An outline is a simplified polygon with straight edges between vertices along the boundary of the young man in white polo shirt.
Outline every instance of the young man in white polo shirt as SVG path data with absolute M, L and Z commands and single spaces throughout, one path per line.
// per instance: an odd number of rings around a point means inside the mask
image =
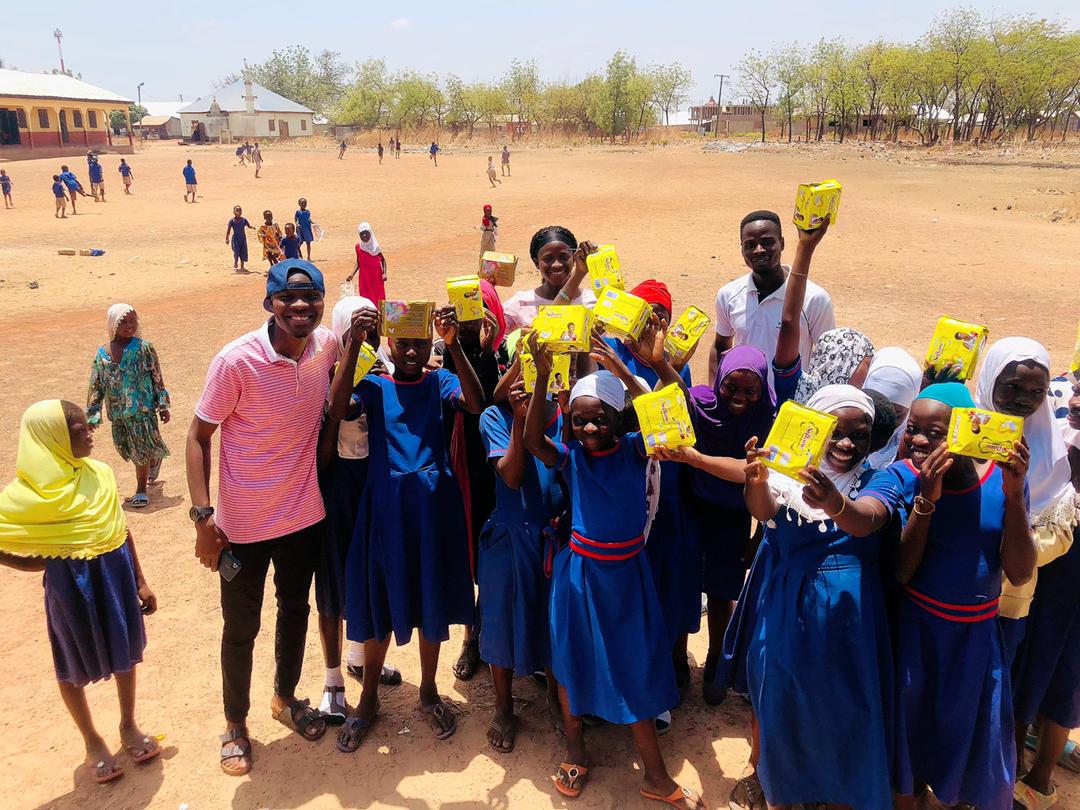
M 709 357 L 709 380 L 714 379 L 721 354 L 733 346 L 749 344 L 761 350 L 771 364 L 777 343 L 789 268 L 780 262 L 784 245 L 779 215 L 770 211 L 755 211 L 745 216 L 740 225 L 740 240 L 742 256 L 751 272 L 728 283 L 719 290 L 716 299 L 715 341 Z M 800 338 L 800 354 L 805 365 L 818 336 L 836 327 L 831 298 L 819 285 L 807 281 Z
M 263 595 L 269 567 L 273 564 L 277 614 L 275 633 L 275 693 L 271 700 L 272 715 L 310 741 L 318 740 L 326 731 L 326 720 L 295 692 L 302 668 L 309 612 L 309 595 L 325 512 L 317 481 L 316 450 L 330 373 L 338 354 L 333 332 L 319 325 L 323 315 L 325 286 L 322 274 L 312 263 L 290 258 L 270 267 L 263 306 L 273 315 L 262 327 L 231 342 L 212 360 L 186 443 L 187 475 L 196 534 L 195 553 L 204 566 L 221 572 L 222 647 L 221 656 L 226 732 L 222 737 L 221 766 L 226 775 L 245 775 L 252 767 L 252 750 L 247 725 L 253 647 L 259 631 Z M 220 427 L 218 509 L 210 506 L 211 437 Z

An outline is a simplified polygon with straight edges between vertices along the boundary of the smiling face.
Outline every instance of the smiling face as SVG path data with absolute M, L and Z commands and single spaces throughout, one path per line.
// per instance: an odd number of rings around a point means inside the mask
M 909 412 L 907 427 L 901 441 L 900 457 L 908 459 L 916 469 L 920 469 L 930 453 L 946 440 L 951 416 L 951 408 L 946 404 L 930 399 L 915 399 Z
M 995 381 L 992 396 L 993 405 L 996 410 L 1014 416 L 1026 419 L 1036 412 L 1045 401 L 1050 379 L 1048 370 L 1032 360 L 1007 364 Z
M 741 233 L 741 251 L 745 263 L 752 271 L 764 271 L 780 267 L 784 243 L 779 226 L 770 220 L 754 220 L 743 226 Z
M 745 369 L 738 369 L 726 375 L 720 385 L 719 394 L 720 398 L 725 404 L 732 415 L 739 416 L 745 413 L 760 401 L 762 394 L 762 382 L 759 376 L 752 371 Z
M 574 438 L 581 443 L 587 452 L 596 452 L 608 449 L 614 445 L 617 438 L 618 424 L 618 414 L 612 407 L 605 405 L 598 397 L 580 396 L 571 403 L 571 425 Z
M 116 327 L 115 338 L 122 340 L 129 340 L 136 336 L 139 326 L 138 314 L 132 309 L 119 321 Z
M 405 379 L 417 379 L 422 375 L 425 366 L 430 358 L 432 349 L 432 340 L 428 338 L 395 338 L 390 341 L 390 354 L 395 366 L 395 376 Z
M 836 472 L 845 473 L 853 469 L 868 455 L 870 448 L 872 425 L 872 418 L 856 407 L 843 407 L 831 412 L 839 420 L 826 446 L 824 463 Z
M 536 263 L 545 284 L 556 291 L 562 288 L 574 266 L 574 248 L 560 241 L 552 241 L 544 245 L 538 252 Z
M 265 224 L 270 225 L 273 221 L 273 213 L 269 210 L 265 210 L 263 213 Z
M 72 451 L 72 455 L 76 458 L 84 458 L 90 456 L 94 446 L 93 429 L 89 424 L 84 411 L 75 404 L 64 402 L 64 409 Z
M 275 294 L 271 298 L 271 308 L 276 326 L 287 334 L 294 338 L 307 338 L 321 322 L 324 309 L 324 295 L 316 289 L 288 289 Z M 309 277 L 301 272 L 294 272 L 288 276 L 288 283 L 310 283 Z

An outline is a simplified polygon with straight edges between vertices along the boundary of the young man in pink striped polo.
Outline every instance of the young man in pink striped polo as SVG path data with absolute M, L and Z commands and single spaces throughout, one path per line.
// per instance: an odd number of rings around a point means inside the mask
M 309 611 L 309 596 L 324 510 L 317 480 L 316 449 L 330 372 L 337 356 L 333 332 L 319 325 L 323 315 L 325 286 L 321 272 L 311 263 L 292 258 L 274 265 L 269 271 L 264 306 L 272 315 L 264 325 L 226 345 L 211 362 L 187 441 L 187 474 L 196 533 L 195 553 L 205 567 L 221 572 L 221 604 L 224 623 L 221 652 L 226 733 L 222 736 L 221 767 L 229 775 L 246 775 L 253 764 L 247 725 L 253 646 L 258 632 L 267 570 L 273 562 L 277 610 L 275 693 L 271 701 L 272 715 L 311 742 L 324 736 L 327 721 L 295 694 L 302 667 Z M 210 505 L 211 436 L 220 428 L 218 501 L 216 509 Z

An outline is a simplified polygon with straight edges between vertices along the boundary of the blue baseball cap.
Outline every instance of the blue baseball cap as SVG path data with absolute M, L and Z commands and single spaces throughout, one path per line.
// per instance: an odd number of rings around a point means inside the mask
M 268 275 L 264 309 L 271 310 L 270 299 L 274 294 L 287 290 L 316 290 L 320 293 L 325 294 L 325 286 L 322 273 L 313 263 L 300 259 L 290 258 L 279 262 L 271 266 Z M 288 277 L 295 273 L 302 273 L 308 277 L 308 282 L 289 282 Z

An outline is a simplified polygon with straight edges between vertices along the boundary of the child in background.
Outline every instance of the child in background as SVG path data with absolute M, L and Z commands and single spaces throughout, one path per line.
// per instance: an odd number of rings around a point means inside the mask
M 490 184 L 494 189 L 496 182 L 501 183 L 501 179 L 498 178 L 494 163 L 492 156 L 488 156 L 487 170 L 487 174 Z
M 345 153 L 347 149 L 347 143 L 343 138 L 339 145 L 339 150 L 338 159 L 341 160 L 344 158 Z
M 131 187 L 133 180 L 133 173 L 131 168 L 124 158 L 121 158 L 118 170 L 121 175 L 125 194 L 130 195 L 131 193 Z
M 501 156 L 501 166 L 502 174 L 506 176 L 510 176 L 510 151 L 508 145 L 504 145 Z
M 437 157 L 440 149 L 437 143 L 433 141 L 430 146 L 429 151 L 429 157 L 433 162 L 435 167 L 437 167 Z
M 13 184 L 11 178 L 6 172 L 6 170 L 0 169 L 0 192 L 2 192 L 5 204 L 5 209 L 14 207 L 11 193 Z
M 529 404 L 524 431 L 525 447 L 547 467 L 562 470 L 572 497 L 572 533 L 569 545 L 558 552 L 554 562 L 549 613 L 552 642 L 552 668 L 557 678 L 568 752 L 555 777 L 555 788 L 566 798 L 576 798 L 586 786 L 590 761 L 582 733 L 582 715 L 593 714 L 613 723 L 630 725 L 642 760 L 641 797 L 683 808 L 705 808 L 701 797 L 671 779 L 658 745 L 654 718 L 676 705 L 679 697 L 671 664 L 670 638 L 643 548 L 649 515 L 646 481 L 647 456 L 640 433 L 619 434 L 628 383 L 637 394 L 645 391 L 630 374 L 624 382 L 606 369 L 578 380 L 570 395 L 570 418 L 574 439 L 565 445 L 545 435 L 549 418 L 544 398 L 534 396 Z M 666 385 L 680 380 L 663 353 L 663 332 L 655 318 L 641 342 L 653 350 L 643 361 L 653 367 Z M 551 355 L 532 333 L 529 346 L 537 369 L 536 389 L 547 389 L 552 369 Z
M 311 258 L 311 245 L 314 240 L 311 211 L 307 207 L 307 201 L 305 197 L 298 200 L 298 209 L 294 214 L 294 220 L 296 224 L 298 237 L 304 244 L 306 248 L 306 257 L 309 262 Z
M 195 168 L 192 164 L 192 160 L 188 159 L 182 171 L 185 182 L 185 194 L 184 196 L 185 202 L 189 202 L 188 197 L 190 194 L 190 203 L 196 203 L 197 180 Z
M 345 605 L 345 567 L 360 502 L 366 485 L 369 456 L 367 414 L 361 414 L 355 419 L 337 420 L 327 417 L 320 435 L 319 452 L 320 485 L 326 509 L 322 546 L 315 570 L 315 590 L 320 636 L 326 669 L 325 687 L 319 710 L 331 724 L 343 725 L 350 710 L 345 698 L 345 685 L 341 667 Z M 332 315 L 332 328 L 338 343 L 339 360 L 344 353 L 346 341 L 354 317 L 367 319 L 373 326 L 378 315 L 373 302 L 358 296 L 347 296 L 335 304 Z M 350 641 L 348 674 L 362 680 L 363 645 Z M 399 685 L 402 679 L 399 671 L 385 665 L 379 682 L 385 685 Z M 368 331 L 366 341 L 374 350 L 379 348 L 379 335 L 374 327 Z M 386 371 L 380 363 L 371 373 Z
M 53 175 L 52 191 L 55 199 L 55 218 L 67 218 L 66 213 L 66 209 L 67 197 L 65 191 L 65 186 L 61 181 L 59 175 Z
M 245 164 L 245 144 L 241 144 L 236 147 L 235 154 L 238 159 L 238 163 L 235 165 L 242 166 Z
M 68 401 L 46 400 L 33 405 L 22 415 L 14 480 L 0 492 L 0 565 L 20 571 L 43 572 L 45 612 L 55 672 L 62 698 L 83 738 L 88 764 L 98 785 L 124 775 L 109 746 L 94 727 L 85 692 L 86 685 L 115 675 L 120 706 L 120 734 L 123 747 L 133 763 L 142 764 L 162 753 L 156 738 L 141 731 L 135 721 L 135 666 L 141 662 L 146 644 L 144 617 L 157 611 L 157 599 L 147 585 L 122 510 L 113 473 L 107 465 L 89 458 L 93 448 L 93 430 L 81 408 Z
M 285 235 L 281 241 L 282 250 L 285 258 L 300 258 L 300 247 L 301 243 L 299 237 L 296 235 L 294 223 L 289 222 L 285 224 Z
M 395 143 L 395 159 L 400 159 L 401 155 L 401 145 L 400 136 L 397 136 Z
M 272 211 L 266 209 L 263 213 L 264 222 L 257 231 L 257 237 L 263 248 L 263 257 L 271 266 L 281 260 L 282 256 L 281 243 L 282 233 L 280 228 L 273 218 Z
M 263 160 L 260 146 L 257 144 L 251 148 L 251 161 L 255 166 L 255 177 L 260 178 L 260 171 L 263 164 Z
M 491 466 L 495 469 L 495 506 L 480 535 L 478 568 L 479 604 L 482 615 L 479 654 L 490 666 L 495 693 L 495 705 L 487 733 L 488 744 L 498 753 L 508 753 L 514 750 L 517 726 L 513 705 L 512 679 L 543 670 L 548 674 L 548 703 L 555 718 L 559 717 L 559 698 L 551 666 L 550 632 L 547 617 L 550 583 L 544 569 L 550 552 L 545 532 L 551 521 L 564 511 L 564 495 L 555 473 L 530 454 L 524 444 L 524 424 L 531 397 L 520 376 L 510 389 L 509 404 L 490 406 L 480 417 L 480 431 Z M 557 442 L 563 433 L 559 406 L 554 400 L 546 402 L 546 437 Z
M 67 165 L 62 165 L 59 177 L 66 187 L 70 199 L 73 215 L 77 215 L 76 202 L 77 195 L 87 196 L 75 174 L 71 171 Z
M 453 306 L 438 310 L 434 317 L 435 329 L 454 358 L 459 377 L 444 369 L 426 371 L 432 348 L 431 338 L 394 338 L 390 347 L 394 368 L 393 375 L 367 375 L 354 389 L 353 380 L 360 345 L 374 325 L 359 314 L 354 316 L 344 356 L 337 369 L 330 391 L 330 417 L 335 420 L 368 414 L 369 471 L 346 564 L 346 606 L 348 638 L 365 642 L 364 682 L 360 701 L 346 722 L 337 741 L 340 750 L 349 754 L 359 748 L 377 717 L 379 680 L 392 633 L 403 646 L 418 628 L 421 671 L 420 704 L 437 739 L 446 740 L 456 731 L 456 716 L 439 695 L 435 680 L 440 649 L 452 624 L 470 624 L 473 619 L 473 590 L 468 568 L 464 514 L 460 489 L 450 468 L 444 412 L 455 408 L 481 413 L 484 392 L 458 340 L 459 327 Z
M 359 241 L 355 246 L 356 266 L 345 280 L 350 283 L 355 275 L 357 279 L 357 293 L 377 303 L 386 299 L 385 284 L 387 277 L 387 263 L 369 222 L 364 221 L 357 226 Z
M 133 508 L 144 508 L 149 505 L 146 484 L 155 482 L 163 458 L 169 454 L 158 429 L 158 416 L 164 424 L 170 421 L 170 398 L 164 384 L 156 351 L 151 343 L 142 339 L 138 315 L 129 304 L 113 304 L 107 312 L 107 333 L 110 343 L 99 348 L 93 360 L 89 387 L 87 413 L 91 426 L 100 425 L 102 402 L 112 425 L 112 435 L 115 447 L 123 460 L 135 464 L 137 482 L 136 493 L 129 502 Z
M 95 202 L 105 202 L 104 174 L 104 170 L 96 155 L 89 163 L 88 168 L 88 172 L 91 183 L 91 192 Z
M 891 477 L 901 509 L 908 514 L 895 555 L 894 573 L 906 592 L 897 609 L 895 639 L 897 678 L 896 807 L 900 810 L 911 810 L 927 786 L 946 807 L 963 802 L 985 810 L 1011 810 L 1016 762 L 1010 676 L 997 616 L 1003 574 L 1017 586 L 1031 577 L 1037 554 L 1028 521 L 1026 477 L 1029 453 L 1026 445 L 1017 441 L 1007 463 L 951 455 L 946 440 L 952 409 L 975 407 L 969 391 L 959 383 L 939 383 L 926 387 L 912 405 L 901 453 L 904 458 L 880 474 Z
M 249 222 L 242 214 L 241 206 L 237 205 L 233 210 L 233 218 L 228 221 L 225 237 L 226 244 L 231 246 L 234 258 L 234 272 L 246 272 L 246 262 L 248 258 L 248 249 L 246 233 L 248 229 L 255 230 Z
M 382 142 L 380 140 L 377 147 L 377 152 L 379 164 L 380 166 L 383 163 L 384 149 Z

